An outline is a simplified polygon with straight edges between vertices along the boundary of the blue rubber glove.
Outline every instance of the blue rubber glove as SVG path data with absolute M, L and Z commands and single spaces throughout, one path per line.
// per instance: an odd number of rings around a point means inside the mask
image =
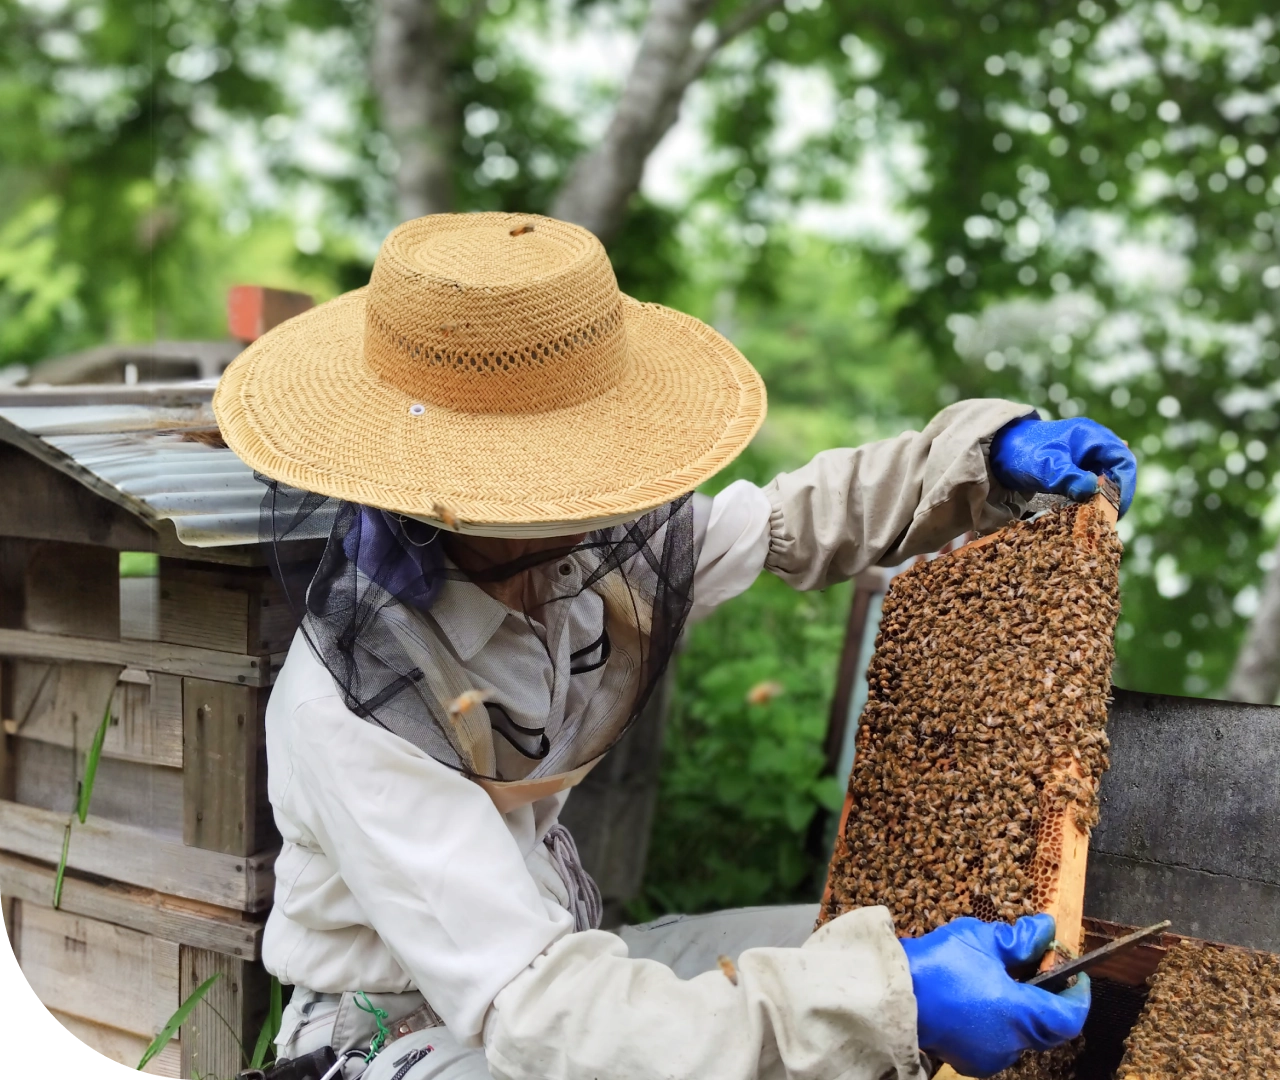
M 1030 964 L 1042 956 L 1054 937 L 1054 919 L 1048 915 L 1022 916 L 1013 926 L 961 917 L 917 939 L 903 939 L 917 1003 L 919 1048 L 954 1067 L 962 1076 L 986 1077 L 1012 1065 L 1025 1050 L 1046 1050 L 1078 1036 L 1082 1029 L 1091 1004 L 1088 978 L 1082 974 L 1074 986 L 1058 995 L 1013 980 L 1006 969 Z
M 1029 415 L 1007 424 L 993 435 L 990 451 L 991 468 L 996 480 L 1010 490 L 1026 493 L 1048 492 L 1067 496 L 1078 501 L 1085 501 L 1097 492 L 1096 474 L 1104 473 L 1119 485 L 1121 494 L 1120 514 L 1126 513 L 1131 503 L 1136 485 L 1137 465 L 1134 455 L 1113 432 L 1094 421 L 1084 418 L 1044 421 Z

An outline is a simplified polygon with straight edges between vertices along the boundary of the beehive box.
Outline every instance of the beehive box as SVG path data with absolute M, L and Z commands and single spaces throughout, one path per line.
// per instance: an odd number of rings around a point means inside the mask
M 246 468 L 218 444 L 205 389 L 166 391 L 123 387 L 66 394 L 10 394 L 0 401 L 0 828 L 0 887 L 6 927 L 23 972 L 43 1002 L 70 1030 L 101 1052 L 131 1066 L 188 993 L 215 972 L 223 976 L 149 1070 L 166 1075 L 230 1077 L 243 1068 L 242 1043 L 252 1050 L 267 1005 L 269 980 L 259 961 L 262 926 L 273 893 L 273 862 L 279 842 L 266 799 L 263 715 L 272 680 L 294 631 L 293 618 L 256 548 L 259 488 Z M 110 718 L 87 821 L 72 826 L 60 908 L 53 908 L 55 870 L 89 746 L 107 708 Z M 121 579 L 121 551 L 157 554 L 156 576 Z

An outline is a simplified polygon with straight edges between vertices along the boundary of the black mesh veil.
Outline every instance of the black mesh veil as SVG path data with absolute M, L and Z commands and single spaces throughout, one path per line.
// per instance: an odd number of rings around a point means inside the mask
M 692 499 L 687 495 L 631 521 L 581 535 L 537 540 L 493 540 L 441 530 L 413 518 L 308 493 L 259 477 L 268 488 L 262 506 L 261 535 L 311 648 L 328 669 L 353 713 L 400 736 L 451 768 L 485 780 L 506 782 L 555 777 L 587 766 L 617 742 L 643 708 L 670 660 L 691 606 L 696 549 Z

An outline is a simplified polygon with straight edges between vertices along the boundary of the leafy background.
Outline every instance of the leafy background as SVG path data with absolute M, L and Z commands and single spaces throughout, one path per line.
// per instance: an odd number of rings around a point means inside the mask
M 1090 415 L 1122 432 L 1142 459 L 1141 492 L 1123 527 L 1127 548 L 1116 682 L 1139 689 L 1210 696 L 1223 690 L 1280 528 L 1276 449 L 1280 376 L 1277 148 L 1280 44 L 1274 13 L 1260 0 L 859 0 L 791 0 L 725 51 L 688 97 L 680 124 L 659 150 L 612 251 L 624 289 L 689 310 L 726 331 L 767 377 L 772 418 L 730 474 L 763 481 L 825 447 L 896 434 L 964 395 L 1014 396 L 1053 416 Z M 380 239 L 394 222 L 396 148 L 381 129 L 367 64 L 373 6 L 365 0 L 0 0 L 0 366 L 0 382 L 20 365 L 105 341 L 222 337 L 225 287 L 246 280 L 330 296 L 364 282 Z M 815 812 L 835 804 L 838 786 L 818 778 L 819 752 L 849 589 L 798 595 L 769 578 L 692 631 L 679 668 L 652 864 L 637 914 L 812 896 L 818 858 L 805 844 Z M 462 117 L 452 149 L 458 208 L 545 209 L 576 155 L 597 137 L 645 6 L 632 0 L 441 2 L 456 45 L 449 80 Z M 785 692 L 764 705 L 747 705 L 748 689 L 775 679 Z

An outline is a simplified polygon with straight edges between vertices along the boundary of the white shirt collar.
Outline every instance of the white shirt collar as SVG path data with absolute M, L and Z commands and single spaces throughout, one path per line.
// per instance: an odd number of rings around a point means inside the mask
M 466 662 L 476 656 L 492 637 L 510 612 L 509 608 L 470 581 L 446 578 L 440 593 L 431 606 L 430 613 L 460 660 Z

